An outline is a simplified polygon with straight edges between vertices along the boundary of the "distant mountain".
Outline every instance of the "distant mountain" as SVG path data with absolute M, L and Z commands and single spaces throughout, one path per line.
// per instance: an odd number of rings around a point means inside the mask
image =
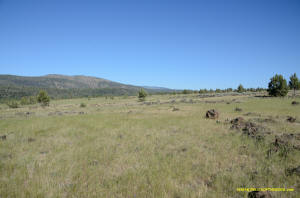
M 10 75 L 0 75 L 0 99 L 7 98 L 19 98 L 23 96 L 35 95 L 40 89 L 45 89 L 49 93 L 51 97 L 56 98 L 62 98 L 79 97 L 90 96 L 113 95 L 135 95 L 142 88 L 144 88 L 147 92 L 151 93 L 166 92 L 171 92 L 174 90 L 161 87 L 157 87 L 143 86 L 145 87 L 124 84 L 100 78 L 80 75 L 72 76 L 53 74 L 49 74 L 49 75 L 33 77 Z
M 149 89 L 154 90 L 164 91 L 162 90 L 167 91 L 174 91 L 174 90 L 167 88 L 162 87 L 150 86 L 141 86 L 145 89 Z
M 0 85 L 26 86 L 44 88 L 57 88 L 61 89 L 78 88 L 78 89 L 85 88 L 92 88 L 90 89 L 99 88 L 110 88 L 114 87 L 121 88 L 132 88 L 136 87 L 119 83 L 100 78 L 85 76 L 79 76 L 81 75 L 74 76 L 70 76 L 54 74 L 50 74 L 50 75 L 34 77 L 30 77 L 10 75 L 0 75 Z

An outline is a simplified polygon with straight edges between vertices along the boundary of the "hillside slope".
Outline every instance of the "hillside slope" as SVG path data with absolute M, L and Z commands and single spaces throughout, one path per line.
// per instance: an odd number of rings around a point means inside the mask
M 128 85 L 108 80 L 101 78 L 79 75 L 74 76 L 70 76 L 54 74 L 44 76 L 30 77 L 11 75 L 0 75 L 0 99 L 11 98 L 19 98 L 25 96 L 35 95 L 40 89 L 44 89 L 49 92 L 50 96 L 53 98 L 64 98 L 81 97 L 90 96 L 113 95 L 135 95 L 142 88 L 138 86 Z M 166 92 L 171 92 L 171 89 L 163 88 L 155 89 L 149 88 L 145 88 L 149 93 Z

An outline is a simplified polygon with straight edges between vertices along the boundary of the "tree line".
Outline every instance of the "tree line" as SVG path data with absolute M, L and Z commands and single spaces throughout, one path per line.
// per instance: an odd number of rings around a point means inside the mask
M 180 92 L 173 92 L 173 94 L 188 94 L 197 93 L 201 94 L 210 93 L 217 93 L 236 92 L 240 93 L 247 92 L 256 92 L 267 91 L 270 96 L 283 97 L 287 95 L 290 88 L 293 92 L 295 97 L 295 91 L 300 89 L 300 82 L 295 72 L 289 79 L 289 84 L 286 80 L 282 75 L 277 74 L 271 78 L 268 84 L 268 89 L 260 88 L 249 88 L 245 89 L 241 83 L 235 90 L 231 88 L 224 89 L 220 89 L 212 90 L 213 89 L 188 90 L 186 89 Z M 21 97 L 19 102 L 16 100 L 6 100 L 6 104 L 11 108 L 17 108 L 21 105 L 27 105 L 39 103 L 43 106 L 48 106 L 50 102 L 50 97 L 46 90 L 40 90 L 39 93 L 35 96 L 31 92 L 27 92 L 23 90 L 18 91 L 14 90 L 14 92 L 9 92 L 7 91 L 3 93 L 3 89 L 0 89 L 0 96 L 6 93 L 16 93 L 20 95 L 25 93 L 28 95 Z M 148 94 L 144 89 L 140 89 L 138 93 L 138 97 L 139 101 L 144 101 Z M 70 95 L 65 98 L 72 98 L 72 92 L 67 92 L 71 90 L 59 90 L 64 92 Z M 31 90 L 33 93 L 37 90 L 31 88 Z M 87 94 L 85 97 L 90 97 L 92 96 Z

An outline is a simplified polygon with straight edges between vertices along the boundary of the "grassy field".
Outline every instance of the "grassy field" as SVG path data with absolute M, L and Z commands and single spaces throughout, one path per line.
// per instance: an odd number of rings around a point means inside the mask
M 284 152 L 275 152 L 268 157 L 267 153 L 275 139 L 276 135 L 300 133 L 300 105 L 291 105 L 292 99 L 300 102 L 300 98 L 268 98 L 248 96 L 230 96 L 201 98 L 197 95 L 166 95 L 148 97 L 146 102 L 138 102 L 136 97 L 116 97 L 112 99 L 101 98 L 60 100 L 52 101 L 49 107 L 42 108 L 38 104 L 15 109 L 10 109 L 4 105 L 0 105 L 0 136 L 6 135 L 6 139 L 0 139 L 0 197 L 105 197 L 148 198 L 221 197 L 247 197 L 247 192 L 236 192 L 237 187 L 269 187 L 294 188 L 295 192 L 272 192 L 272 197 L 300 197 L 300 176 L 296 174 L 287 175 L 286 170 L 300 165 L 300 151 L 292 148 Z M 264 139 L 259 141 L 231 128 L 230 120 L 240 116 L 269 130 Z M 221 116 L 216 120 L 204 118 L 208 109 L 217 109 Z M 288 115 L 296 118 L 296 122 L 290 123 L 286 121 Z M 85 103 L 87 107 L 80 107 L 80 103 Z M 243 111 L 234 111 L 238 107 Z

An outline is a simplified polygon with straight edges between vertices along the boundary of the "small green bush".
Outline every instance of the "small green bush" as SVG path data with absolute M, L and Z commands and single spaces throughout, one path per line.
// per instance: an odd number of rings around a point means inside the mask
M 144 101 L 146 97 L 148 94 L 144 89 L 140 89 L 140 91 L 138 93 L 138 97 L 140 101 Z
M 7 104 L 9 108 L 18 108 L 19 106 L 18 102 L 13 100 L 11 101 L 9 101 L 5 104 Z
M 42 90 L 41 90 L 38 95 L 37 97 L 37 101 L 40 103 L 41 103 L 42 106 L 49 106 L 50 101 L 50 97 L 48 95 L 46 91 Z
M 20 101 L 20 104 L 23 105 L 28 105 L 29 103 L 29 98 L 27 97 L 22 97 Z
M 26 105 L 35 104 L 37 103 L 37 101 L 36 97 L 32 96 L 28 97 L 24 96 L 26 97 L 22 97 L 20 101 L 21 106 L 22 105 Z
M 80 106 L 82 108 L 86 107 L 86 104 L 85 103 L 81 103 Z
M 37 98 L 34 96 L 30 96 L 29 99 L 29 103 L 32 104 L 36 104 L 37 102 Z

